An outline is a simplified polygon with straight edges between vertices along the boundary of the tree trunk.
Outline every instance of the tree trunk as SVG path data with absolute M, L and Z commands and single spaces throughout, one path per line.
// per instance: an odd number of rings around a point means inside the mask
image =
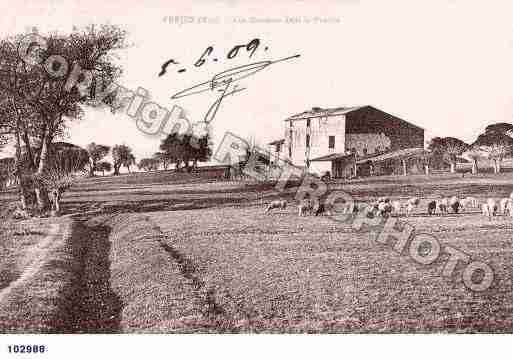
M 51 200 L 51 216 L 58 216 L 60 212 L 60 191 L 57 189 L 55 189 L 51 191 L 51 195 L 49 196 Z
M 450 165 L 450 173 L 456 173 L 456 164 L 455 162 L 451 162 Z
M 37 171 L 37 175 L 42 175 L 47 168 L 48 164 L 49 146 L 50 145 L 49 141 L 50 137 L 48 125 L 45 130 L 42 142 L 42 146 L 41 151 L 39 158 L 39 162 Z M 39 188 L 40 184 L 37 184 L 35 190 L 38 207 L 40 211 L 44 211 L 48 208 L 49 200 L 47 191 L 43 188 Z
M 187 158 L 186 160 L 184 160 L 185 165 L 185 169 L 187 173 L 190 173 L 192 169 L 190 166 L 189 161 Z
M 20 201 L 22 209 L 25 210 L 27 209 L 26 192 L 22 178 L 21 152 L 21 150 L 19 128 L 17 125 L 15 131 L 16 143 L 15 164 L 16 174 L 18 181 Z M 19 125 L 19 120 L 18 123 Z
M 494 174 L 497 174 L 498 173 L 498 169 L 497 160 L 495 159 L 493 159 L 493 164 Z
M 497 159 L 497 172 L 495 173 L 500 173 L 501 171 L 501 164 L 502 160 L 501 159 Z
M 93 162 L 91 163 L 90 164 L 89 177 L 94 177 L 95 175 L 94 170 L 96 166 L 97 165 Z
M 427 164 L 424 166 L 425 170 L 425 175 L 429 175 L 430 173 L 429 165 Z
M 35 170 L 36 165 L 30 141 L 28 134 L 28 132 L 24 123 L 23 121 L 22 123 L 23 129 L 23 141 L 24 141 L 27 153 L 27 157 L 29 161 L 29 167 L 31 170 Z
M 119 164 L 114 164 L 114 173 L 112 173 L 116 176 L 119 175 L 119 169 L 121 165 Z
M 472 164 L 472 172 L 470 172 L 474 175 L 478 173 L 478 164 L 477 159 L 473 159 Z
M 407 169 L 406 160 L 402 160 L 401 163 L 402 161 L 403 176 L 407 176 Z

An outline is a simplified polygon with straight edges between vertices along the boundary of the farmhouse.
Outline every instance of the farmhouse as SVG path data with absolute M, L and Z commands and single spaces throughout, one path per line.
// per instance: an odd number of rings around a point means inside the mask
M 372 158 L 387 153 L 386 161 L 395 158 L 395 153 L 401 156 L 401 150 L 410 149 L 424 149 L 424 129 L 371 106 L 361 106 L 357 107 L 341 107 L 328 109 L 316 107 L 285 119 L 285 138 L 270 143 L 272 153 L 282 159 L 288 160 L 293 164 L 304 168 L 310 172 L 320 174 L 328 170 L 335 177 L 350 177 L 359 174 L 370 174 L 364 168 L 373 163 Z

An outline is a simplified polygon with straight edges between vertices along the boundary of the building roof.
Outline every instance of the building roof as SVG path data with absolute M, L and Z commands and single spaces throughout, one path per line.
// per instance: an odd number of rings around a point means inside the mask
M 284 121 L 291 121 L 311 118 L 332 116 L 348 114 L 366 108 L 375 110 L 380 112 L 392 119 L 395 119 L 404 123 L 411 127 L 417 128 L 421 130 L 425 130 L 421 127 L 413 124 L 407 121 L 395 116 L 378 109 L 372 106 L 368 105 L 362 106 L 342 107 L 330 108 L 326 108 L 314 107 L 310 110 L 305 111 L 294 115 L 289 117 Z
M 379 162 L 391 159 L 403 159 L 421 156 L 419 155 L 429 154 L 430 152 L 422 148 L 406 148 L 408 149 L 403 149 L 385 153 L 360 159 L 357 162 L 357 164 L 361 164 L 370 161 L 375 162 Z
M 296 114 L 286 119 L 285 121 L 300 119 L 304 119 L 314 117 L 319 117 L 339 115 L 348 113 L 367 106 L 354 106 L 352 107 L 348 107 L 326 108 L 314 107 L 310 110 L 305 111 L 301 113 Z
M 278 140 L 273 141 L 269 143 L 267 144 L 269 145 L 274 145 L 283 144 L 285 141 L 285 139 L 280 139 Z
M 331 154 L 315 158 L 310 160 L 310 162 L 314 162 L 329 161 L 344 159 L 349 159 L 355 156 L 353 154 L 339 153 L 334 153 L 332 154 Z

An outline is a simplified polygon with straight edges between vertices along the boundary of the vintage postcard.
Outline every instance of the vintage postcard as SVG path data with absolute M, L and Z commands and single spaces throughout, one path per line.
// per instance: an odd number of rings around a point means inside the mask
M 485 2 L 452 0 L 418 1 L 319 0 L 205 1 L 22 1 L 2 3 L 0 45 L 0 334 L 167 334 L 242 334 L 513 333 L 512 243 L 513 223 L 513 23 L 511 19 L 513 4 L 506 1 Z M 9 354 L 49 355 L 50 345 L 39 335 L 38 340 L 10 341 L 1 350 Z

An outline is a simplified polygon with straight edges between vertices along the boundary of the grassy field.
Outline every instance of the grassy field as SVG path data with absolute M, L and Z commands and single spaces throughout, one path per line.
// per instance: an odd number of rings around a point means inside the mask
M 334 221 L 328 217 L 299 218 L 291 194 L 277 194 L 269 184 L 215 181 L 195 175 L 160 172 L 87 179 L 77 184 L 63 197 L 66 214 L 76 214 L 83 229 L 80 276 L 82 317 L 77 319 L 75 331 L 88 332 L 489 332 L 513 332 L 513 318 L 511 278 L 513 218 L 499 216 L 490 221 L 479 214 L 477 209 L 456 215 L 428 217 L 425 210 L 428 199 L 450 195 L 500 198 L 513 192 L 513 174 L 469 176 L 447 175 L 369 178 L 345 183 L 330 183 L 330 190 L 344 190 L 362 202 L 385 194 L 397 200 L 414 195 L 422 197 L 422 203 L 411 218 L 404 219 L 418 231 L 432 234 L 444 245 L 450 245 L 491 266 L 495 274 L 494 285 L 484 292 L 472 292 L 465 287 L 461 278 L 463 267 L 459 266 L 452 278 L 443 278 L 440 273 L 447 259 L 445 255 L 429 266 L 419 265 L 406 255 L 397 254 L 389 244 L 378 244 L 368 231 L 355 231 L 350 225 Z M 24 249 L 38 242 L 38 234 L 28 234 L 22 240 L 3 240 L 7 249 L 1 263 L 5 286 L 23 271 Z M 264 205 L 275 198 L 288 198 L 290 205 L 287 209 L 264 214 Z M 14 195 L 8 192 L 0 195 L 6 201 Z

